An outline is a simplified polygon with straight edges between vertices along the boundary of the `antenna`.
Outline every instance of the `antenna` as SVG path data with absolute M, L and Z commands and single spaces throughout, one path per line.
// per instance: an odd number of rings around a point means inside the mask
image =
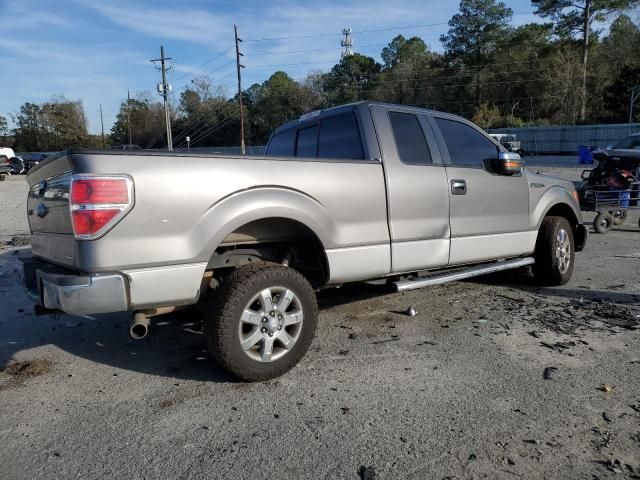
M 342 33 L 344 37 L 341 41 L 341 45 L 343 49 L 341 54 L 341 58 L 345 58 L 345 57 L 353 55 L 353 40 L 351 35 L 352 33 L 351 27 L 342 29 Z

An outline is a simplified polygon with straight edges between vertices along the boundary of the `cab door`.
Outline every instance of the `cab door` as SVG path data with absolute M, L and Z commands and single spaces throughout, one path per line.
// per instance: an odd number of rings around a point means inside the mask
M 529 188 L 526 175 L 522 174 L 508 176 L 489 172 L 484 168 L 483 160 L 497 157 L 499 147 L 482 131 L 471 123 L 456 117 L 434 113 L 430 118 L 444 157 L 450 203 L 450 219 L 451 239 L 450 264 L 455 265 L 516 256 L 532 253 L 535 247 L 537 232 L 530 226 L 529 203 Z
M 393 274 L 446 266 L 449 261 L 449 200 L 447 179 L 435 136 L 424 111 L 401 107 L 371 106 L 371 110 L 382 156 L 387 194 L 388 223 L 390 232 Z

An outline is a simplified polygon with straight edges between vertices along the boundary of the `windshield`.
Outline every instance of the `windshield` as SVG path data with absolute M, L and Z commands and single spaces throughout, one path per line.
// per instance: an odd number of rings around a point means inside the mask
M 633 135 L 626 138 L 617 144 L 615 145 L 614 149 L 640 149 L 640 135 Z

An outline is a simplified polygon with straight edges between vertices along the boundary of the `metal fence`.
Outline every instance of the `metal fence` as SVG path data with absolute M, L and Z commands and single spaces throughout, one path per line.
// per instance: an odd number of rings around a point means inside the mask
M 524 150 L 531 155 L 547 154 L 576 154 L 580 145 L 603 148 L 616 143 L 630 134 L 640 132 L 640 123 L 632 124 L 613 124 L 591 125 L 511 128 L 488 129 L 489 133 L 514 134 L 521 143 Z

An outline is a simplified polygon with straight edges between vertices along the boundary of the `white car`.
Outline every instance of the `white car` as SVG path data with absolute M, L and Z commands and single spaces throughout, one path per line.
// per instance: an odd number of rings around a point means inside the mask
M 3 176 L 0 180 L 4 179 L 4 174 L 20 174 L 25 173 L 25 169 L 23 160 L 15 155 L 13 149 L 6 147 L 0 147 L 0 176 Z

